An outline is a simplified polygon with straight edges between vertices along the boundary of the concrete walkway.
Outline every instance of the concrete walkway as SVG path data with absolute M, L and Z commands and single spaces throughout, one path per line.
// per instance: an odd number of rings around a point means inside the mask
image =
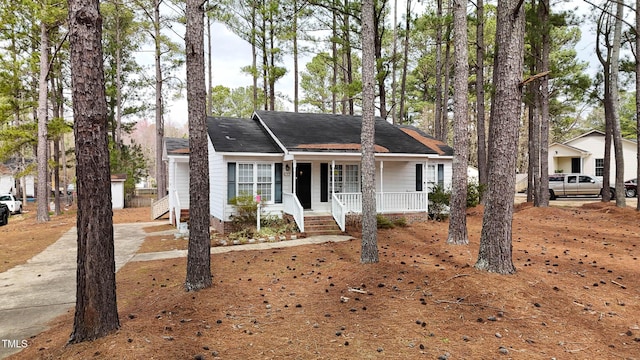
M 52 319 L 69 311 L 74 311 L 76 290 L 77 232 L 75 226 L 62 236 L 59 240 L 25 263 L 0 274 L 0 359 L 20 351 L 23 341 L 47 329 L 47 325 Z M 116 271 L 130 261 L 148 261 L 182 257 L 186 257 L 188 251 L 173 251 L 136 254 L 146 236 L 165 233 L 144 233 L 144 227 L 159 225 L 158 221 L 146 223 L 118 224 L 114 225 L 114 236 Z M 216 247 L 211 249 L 212 254 L 234 251 L 249 250 L 260 250 L 350 240 L 350 236 L 318 236 L 307 238 L 280 242 L 262 243 Z

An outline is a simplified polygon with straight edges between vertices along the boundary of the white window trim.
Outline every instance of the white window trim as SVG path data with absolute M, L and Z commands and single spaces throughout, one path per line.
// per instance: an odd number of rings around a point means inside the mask
M 240 161 L 236 161 L 236 196 L 240 196 L 240 169 L 241 165 L 252 165 L 253 174 L 252 187 L 252 194 L 254 197 L 259 194 L 257 193 L 258 187 L 258 165 L 269 165 L 271 174 L 270 191 L 271 199 L 267 201 L 264 201 L 264 203 L 269 204 L 275 204 L 275 163 L 271 162 L 258 162 Z M 249 184 L 243 182 L 241 184 Z
M 346 188 L 347 181 L 346 170 L 346 166 L 356 166 L 358 171 L 357 182 L 357 189 L 360 189 L 354 193 L 358 193 L 361 192 L 361 169 L 359 163 L 335 163 L 335 170 L 340 166 L 342 169 L 342 179 L 340 188 L 342 190 L 335 193 L 345 193 L 344 189 Z M 329 191 L 329 195 L 333 194 L 334 187 L 333 184 L 335 184 L 335 188 L 338 188 L 338 183 L 334 177 L 335 176 L 334 172 L 334 168 L 330 166 L 329 173 L 330 176 L 328 180 Z M 351 191 L 347 193 L 352 193 Z

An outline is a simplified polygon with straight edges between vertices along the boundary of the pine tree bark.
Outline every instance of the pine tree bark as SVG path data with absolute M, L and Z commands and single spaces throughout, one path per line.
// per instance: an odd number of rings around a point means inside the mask
M 525 16 L 522 3 L 517 0 L 502 0 L 498 2 L 497 13 L 496 45 L 497 49 L 494 67 L 495 103 L 501 105 L 491 107 L 491 122 L 489 127 L 488 172 L 489 178 L 478 259 L 475 265 L 477 269 L 504 274 L 510 274 L 516 271 L 512 259 L 512 222 L 514 202 L 516 163 L 522 92 L 521 88 L 522 82 Z
M 549 88 L 549 76 L 543 76 L 540 80 L 540 154 L 539 166 L 540 170 L 539 185 L 536 196 L 538 207 L 549 207 L 549 194 L 548 190 L 549 186 L 548 156 L 549 138 L 550 111 Z M 550 31 L 551 27 L 550 20 L 550 4 L 549 0 L 541 0 L 538 15 L 543 27 L 542 32 L 542 51 L 539 71 L 543 73 L 550 71 L 550 52 L 551 44 Z
M 374 112 L 375 90 L 375 69 L 374 20 L 374 7 L 373 0 L 362 0 L 362 32 L 363 36 L 362 69 L 363 93 L 363 108 L 361 138 L 362 154 L 362 230 L 361 263 L 377 263 L 379 260 L 377 244 L 377 225 L 375 193 L 375 155 L 374 151 L 375 137 L 375 116 Z
M 442 29 L 443 26 L 442 21 L 443 17 L 442 10 L 442 0 L 437 0 L 436 16 L 438 20 L 436 31 L 436 41 L 435 48 L 436 56 L 435 87 L 434 119 L 434 125 L 435 131 L 434 135 L 437 140 L 445 141 L 444 136 L 441 132 L 442 127 L 443 100 L 442 77 L 442 40 L 443 42 Z
M 639 60 L 640 55 L 637 50 L 634 57 L 636 57 L 635 66 L 636 92 L 635 96 L 636 108 L 636 129 L 637 151 L 637 160 L 636 158 L 637 168 L 636 179 L 640 179 L 640 58 Z M 635 30 L 636 34 L 640 34 L 640 0 L 636 0 L 635 15 Z M 640 50 L 640 36 L 635 36 L 635 48 Z M 640 201 L 637 202 L 636 210 L 640 211 Z
M 614 188 L 619 190 L 615 192 L 616 206 L 622 208 L 626 207 L 626 200 L 624 182 L 624 157 L 622 147 L 622 140 L 619 109 L 619 60 L 621 43 L 621 39 L 624 3 L 620 1 L 616 3 L 616 11 L 612 54 L 611 85 L 612 104 L 613 116 L 612 133 L 614 149 L 616 173 Z
M 48 211 L 49 197 L 48 164 L 48 132 L 47 128 L 48 120 L 47 102 L 48 96 L 48 82 L 47 80 L 49 72 L 49 37 L 48 28 L 43 19 L 40 26 L 40 71 L 38 84 L 39 88 L 37 113 L 38 123 L 37 158 L 38 179 L 37 188 L 37 210 L 36 219 L 38 223 L 46 222 L 50 220 Z
M 477 63 L 476 68 L 476 120 L 477 124 L 476 128 L 477 134 L 477 151 L 479 178 L 479 183 L 487 185 L 487 166 L 486 143 L 485 107 L 484 72 L 484 58 L 485 54 L 484 47 L 484 4 L 483 0 L 477 0 L 477 16 L 476 39 L 477 43 L 476 48 L 476 59 Z
M 102 45 L 102 20 L 99 10 L 99 0 L 69 0 L 69 35 L 75 141 L 77 192 L 78 199 L 77 222 L 77 281 L 76 304 L 73 330 L 69 341 L 73 343 L 91 340 L 107 335 L 119 328 L 116 299 L 114 245 L 111 200 L 107 124 L 108 120 L 104 81 Z
M 186 7 L 186 33 L 185 40 L 187 75 L 187 92 L 189 131 L 189 146 L 190 150 L 189 163 L 189 179 L 190 205 L 189 238 L 185 287 L 186 291 L 195 291 L 212 286 L 210 263 L 210 249 L 209 180 L 208 147 L 208 139 L 206 123 L 206 97 L 204 51 L 204 3 L 200 0 L 187 0 Z
M 167 176 L 166 165 L 162 158 L 163 153 L 164 125 L 163 115 L 164 111 L 163 106 L 163 99 L 162 90 L 164 81 L 163 76 L 161 62 L 161 39 L 160 8 L 161 0 L 154 0 L 154 21 L 155 59 L 155 103 L 156 147 L 156 172 L 157 198 L 160 199 L 167 195 Z
M 447 243 L 451 244 L 462 245 L 468 244 L 468 235 L 466 223 L 467 177 L 469 139 L 468 132 L 468 80 L 469 76 L 468 63 L 468 49 L 467 20 L 466 16 L 467 0 L 453 0 L 454 42 L 455 62 L 454 85 L 454 145 L 452 191 L 450 206 L 450 217 Z

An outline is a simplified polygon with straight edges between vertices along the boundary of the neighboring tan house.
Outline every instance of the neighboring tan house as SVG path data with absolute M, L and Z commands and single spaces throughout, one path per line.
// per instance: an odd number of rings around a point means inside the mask
M 290 214 L 295 220 L 300 230 L 304 232 L 304 215 L 309 214 L 331 214 L 344 232 L 346 214 L 357 214 L 361 212 L 361 153 L 360 148 L 361 116 L 256 111 L 250 120 L 212 117 L 207 118 L 210 186 L 210 210 L 212 227 L 223 234 L 235 207 L 228 202 L 240 194 L 260 195 L 266 212 L 279 215 Z M 451 184 L 453 149 L 413 127 L 393 125 L 380 118 L 376 118 L 375 131 L 375 144 L 377 212 L 391 215 L 400 214 L 410 219 L 426 217 L 428 208 L 427 192 L 436 183 L 448 188 Z M 169 190 L 168 199 L 171 221 L 178 224 L 180 211 L 189 207 L 189 145 L 187 139 L 166 138 L 164 145 L 164 158 L 167 162 Z
M 562 143 L 554 143 L 549 146 L 548 158 L 549 166 L 549 174 L 560 172 L 565 173 L 582 173 L 602 177 L 604 168 L 605 136 L 603 132 L 596 130 L 592 130 L 586 133 Z M 634 141 L 623 139 L 622 144 L 624 160 L 624 180 L 635 178 L 637 173 L 637 143 Z M 612 144 L 611 153 L 611 166 L 610 181 L 615 182 L 616 171 L 615 170 L 615 156 Z

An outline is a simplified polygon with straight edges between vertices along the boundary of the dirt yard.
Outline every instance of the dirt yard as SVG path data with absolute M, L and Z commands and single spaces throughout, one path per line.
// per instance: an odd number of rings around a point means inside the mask
M 116 275 L 121 328 L 116 333 L 90 343 L 66 345 L 72 326 L 73 309 L 53 322 L 51 329 L 29 340 L 29 346 L 12 359 L 349 359 L 640 359 L 640 248 L 640 214 L 631 208 L 622 209 L 595 201 L 581 207 L 536 209 L 527 204 L 518 204 L 513 223 L 513 259 L 518 272 L 513 275 L 488 274 L 475 269 L 482 219 L 482 208 L 469 209 L 468 221 L 470 246 L 447 246 L 447 222 L 429 222 L 379 232 L 380 263 L 371 265 L 359 264 L 359 233 L 353 241 L 266 251 L 234 252 L 211 256 L 214 287 L 195 293 L 183 292 L 186 259 L 128 263 Z M 35 229 L 32 220 L 14 221 L 0 229 L 1 262 L 7 269 L 7 244 L 46 234 L 49 244 L 73 224 L 72 214 Z M 149 221 L 148 210 L 123 214 L 128 221 Z

